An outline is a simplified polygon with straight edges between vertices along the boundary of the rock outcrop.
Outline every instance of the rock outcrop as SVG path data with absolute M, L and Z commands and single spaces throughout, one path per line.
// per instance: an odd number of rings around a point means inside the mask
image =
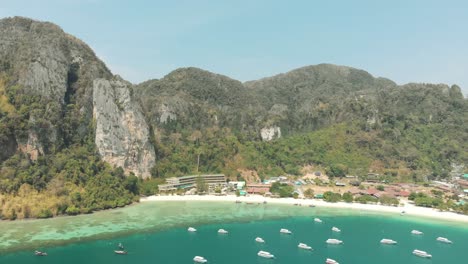
M 0 20 L 0 71 L 7 79 L 7 90 L 17 86 L 23 94 L 40 98 L 40 104 L 46 105 L 47 112 L 38 113 L 33 111 L 29 112 L 30 119 L 26 133 L 18 133 L 12 138 L 15 142 L 8 145 L 17 145 L 19 151 L 27 154 L 34 161 L 39 155 L 46 154 L 48 149 L 57 149 L 63 141 L 66 145 L 77 142 L 70 142 L 70 138 L 82 138 L 89 134 L 89 125 L 92 120 L 92 81 L 97 78 L 109 78 L 113 76 L 104 64 L 84 42 L 66 33 L 57 25 L 47 22 L 36 21 L 28 18 L 14 17 Z M 67 130 L 74 135 L 64 135 L 60 122 L 56 122 L 61 119 L 78 120 L 73 127 Z M 41 122 L 35 122 L 37 118 Z
M 260 132 L 261 137 L 263 141 L 270 141 L 281 137 L 281 131 L 280 127 L 276 126 L 271 126 L 273 127 L 266 127 L 261 129 Z
M 132 172 L 136 175 L 145 178 L 150 176 L 150 170 L 155 164 L 155 153 L 154 148 L 149 140 L 149 128 L 139 107 L 132 98 L 131 93 L 131 84 L 117 78 L 110 80 L 100 79 L 94 80 L 93 99 L 93 111 L 96 124 L 96 131 L 95 142 L 102 159 L 116 166 L 120 166 L 127 172 Z

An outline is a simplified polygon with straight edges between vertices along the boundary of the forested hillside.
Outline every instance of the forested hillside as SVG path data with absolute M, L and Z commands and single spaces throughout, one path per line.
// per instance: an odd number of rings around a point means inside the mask
M 126 205 L 137 199 L 140 194 L 154 194 L 157 190 L 157 185 L 167 177 L 198 173 L 224 173 L 232 179 L 245 178 L 252 180 L 285 174 L 301 175 L 306 167 L 319 169 L 331 176 L 357 175 L 364 176 L 369 172 L 379 173 L 389 181 L 425 181 L 431 178 L 447 178 L 452 163 L 468 164 L 468 100 L 464 98 L 458 86 L 441 84 L 414 84 L 398 85 L 387 79 L 374 77 L 365 71 L 343 66 L 324 64 L 304 67 L 284 74 L 244 83 L 225 76 L 194 68 L 178 68 L 163 78 L 134 85 L 112 74 L 87 45 L 51 23 L 16 17 L 0 19 L 0 219 L 10 219 L 84 213 Z
M 284 74 L 242 84 L 219 75 L 193 68 L 178 69 L 162 79 L 149 81 L 134 87 L 153 130 L 158 162 L 152 172 L 155 177 L 176 176 L 195 172 L 199 155 L 201 162 L 199 172 L 223 172 L 234 177 L 244 171 L 252 171 L 262 177 L 269 175 L 288 174 L 299 175 L 302 167 L 314 164 L 330 171 L 340 167 L 340 174 L 366 175 L 370 171 L 392 176 L 394 180 L 421 181 L 428 178 L 445 178 L 451 169 L 451 163 L 465 164 L 468 160 L 468 104 L 457 85 L 410 84 L 399 86 L 387 79 L 373 77 L 367 72 L 343 66 L 323 64 L 301 68 Z M 272 137 L 264 137 L 262 131 L 274 130 Z

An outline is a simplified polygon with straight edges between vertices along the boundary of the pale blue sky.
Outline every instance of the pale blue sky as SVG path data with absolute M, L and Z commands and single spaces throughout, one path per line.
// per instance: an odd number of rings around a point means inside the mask
M 303 66 L 322 63 L 331 63 L 364 69 L 374 75 L 390 78 L 400 84 L 411 82 L 423 82 L 457 84 L 468 94 L 468 1 L 397 0 L 381 1 L 374 0 L 344 1 L 327 0 L 281 1 L 266 0 L 208 1 L 204 0 L 182 1 L 138 1 L 88 0 L 0 0 L 0 17 L 19 15 L 56 23 L 69 33 L 78 37 L 90 45 L 113 72 L 135 83 L 154 78 L 160 78 L 178 67 L 195 66 L 243 81 L 269 76 Z

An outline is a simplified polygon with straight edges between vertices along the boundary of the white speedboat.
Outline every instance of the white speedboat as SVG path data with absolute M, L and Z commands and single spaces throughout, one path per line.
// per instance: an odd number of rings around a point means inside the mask
M 412 253 L 417 256 L 425 258 L 431 258 L 432 256 L 432 255 L 427 253 L 427 252 L 415 249 Z
M 338 262 L 332 259 L 328 258 L 327 258 L 325 263 L 328 264 L 340 264 Z
M 450 244 L 454 243 L 450 240 L 444 237 L 437 237 L 436 239 L 437 241 L 449 244 Z
M 280 233 L 287 234 L 292 234 L 292 232 L 290 230 L 282 228 L 281 230 L 280 228 Z
M 127 253 L 127 251 L 121 250 L 114 250 L 115 254 L 122 255 L 126 255 Z
M 47 256 L 47 253 L 46 252 L 38 251 L 37 250 L 33 253 L 37 256 Z
M 393 245 L 397 244 L 397 241 L 390 239 L 385 239 L 385 238 L 381 240 L 380 243 L 383 244 Z
M 219 229 L 218 232 L 220 234 L 228 234 L 228 231 L 224 229 Z
M 300 243 L 298 244 L 298 248 L 299 248 L 307 250 L 312 250 L 312 247 L 311 247 L 304 243 Z
M 274 255 L 268 252 L 264 251 L 259 251 L 257 254 L 258 256 L 266 258 L 274 258 Z
M 341 230 L 340 229 L 336 227 L 332 227 L 332 231 L 337 232 L 341 232 Z
M 421 235 L 424 233 L 422 232 L 417 230 L 413 230 L 412 229 L 411 234 L 417 235 Z
M 326 242 L 328 244 L 342 244 L 343 242 L 343 241 L 336 239 L 327 239 Z
M 209 262 L 203 257 L 199 256 L 195 256 L 193 259 L 194 262 L 200 263 L 204 263 Z
M 318 218 L 314 218 L 314 221 L 318 223 L 322 223 L 322 220 Z
M 255 240 L 256 242 L 261 243 L 265 243 L 265 242 L 262 238 L 258 237 L 256 237 Z
M 190 232 L 196 232 L 197 230 L 195 228 L 191 227 L 190 226 L 187 230 Z

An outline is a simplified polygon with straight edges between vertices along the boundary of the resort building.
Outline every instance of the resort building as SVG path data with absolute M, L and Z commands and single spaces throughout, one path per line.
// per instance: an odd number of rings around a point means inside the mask
M 226 186 L 226 176 L 223 174 L 206 174 L 204 175 L 193 175 L 178 177 L 172 177 L 166 179 L 166 184 L 162 184 L 158 186 L 160 191 L 170 191 L 180 189 L 185 189 L 195 187 L 199 176 L 210 188 L 217 186 L 224 187 Z
M 244 189 L 245 185 L 245 181 L 230 181 L 228 184 L 229 188 L 230 186 L 231 188 L 236 190 L 240 190 Z
M 253 183 L 251 184 L 247 184 L 247 193 L 252 194 L 264 194 L 268 192 L 269 192 L 271 185 L 269 184 L 265 184 Z

